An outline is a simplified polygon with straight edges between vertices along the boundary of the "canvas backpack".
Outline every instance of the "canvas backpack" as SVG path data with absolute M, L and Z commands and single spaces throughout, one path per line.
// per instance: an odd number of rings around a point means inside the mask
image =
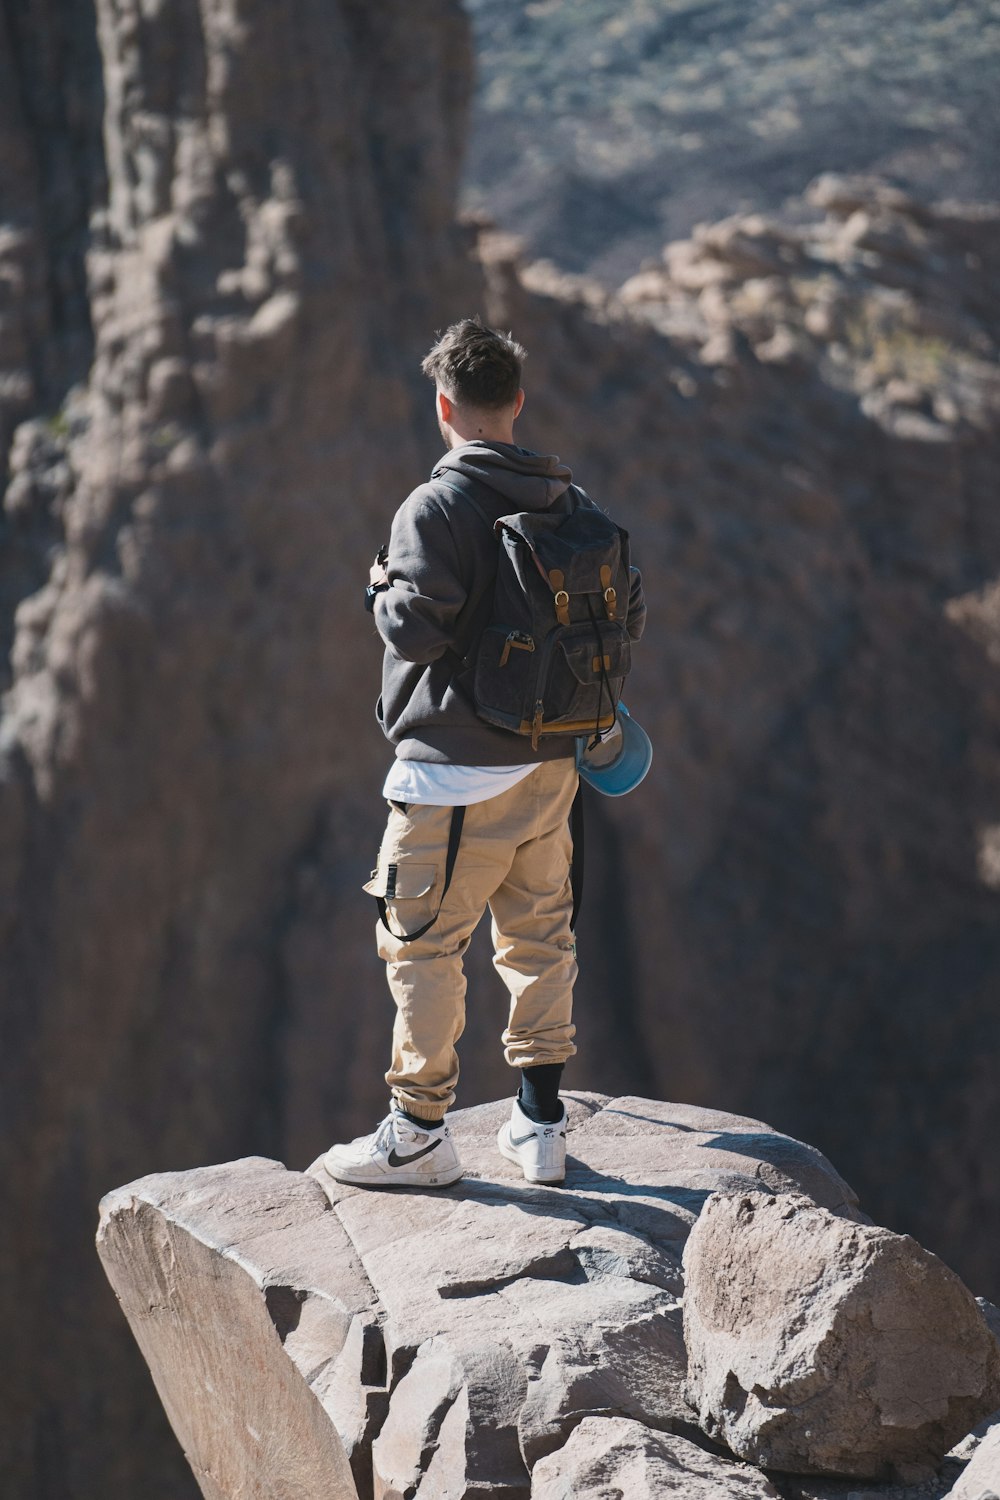
M 469 670 L 475 710 L 484 721 L 530 738 L 533 751 L 548 735 L 602 735 L 614 726 L 623 684 L 630 668 L 630 642 L 626 626 L 630 592 L 629 535 L 571 486 L 569 511 L 518 512 L 493 519 L 468 489 L 454 487 L 496 534 L 500 550 L 492 599 L 475 609 L 475 626 L 463 665 Z

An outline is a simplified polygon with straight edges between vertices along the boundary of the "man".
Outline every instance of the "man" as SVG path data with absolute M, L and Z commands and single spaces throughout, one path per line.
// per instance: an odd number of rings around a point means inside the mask
M 558 1094 L 563 1065 L 573 1054 L 572 993 L 577 970 L 572 913 L 570 810 L 578 786 L 573 735 L 557 733 L 537 742 L 485 722 L 476 712 L 465 666 L 491 600 L 499 547 L 490 522 L 514 512 L 572 511 L 571 472 L 556 459 L 516 447 L 512 429 L 525 401 L 520 378 L 523 347 L 469 318 L 447 329 L 423 362 L 422 371 L 435 382 L 438 422 L 448 451 L 394 517 L 386 562 L 373 566 L 368 596 L 385 650 L 379 717 L 396 756 L 383 790 L 391 808 L 376 873 L 366 888 L 383 902 L 376 936 L 397 1010 L 390 1070 L 391 1112 L 372 1135 L 330 1149 L 325 1167 L 337 1180 L 363 1185 L 444 1186 L 463 1173 L 444 1115 L 454 1101 L 459 1068 L 455 1046 L 464 1028 L 464 951 L 487 905 L 491 908 L 495 966 L 510 994 L 510 1016 L 503 1037 L 506 1061 L 521 1072 L 518 1094 L 497 1144 L 532 1182 L 560 1182 L 565 1175 L 566 1112 Z M 638 640 L 646 617 L 639 574 L 631 571 L 627 634 Z M 453 809 L 464 808 L 455 854 Z

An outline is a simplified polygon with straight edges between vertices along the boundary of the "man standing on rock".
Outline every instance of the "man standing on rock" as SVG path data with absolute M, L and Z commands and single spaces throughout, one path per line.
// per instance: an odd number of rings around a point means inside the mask
M 593 505 L 557 458 L 530 452 L 514 444 L 513 425 L 522 408 L 521 364 L 526 352 L 515 340 L 468 318 L 447 329 L 423 361 L 422 371 L 435 382 L 438 422 L 448 452 L 396 512 L 386 558 L 373 566 L 367 596 L 385 651 L 379 717 L 396 757 L 383 788 L 390 810 L 376 872 L 366 889 L 379 900 L 378 947 L 397 1009 L 388 1082 L 392 1096 L 390 1113 L 372 1134 L 329 1149 L 324 1165 L 336 1180 L 361 1185 L 443 1186 L 459 1179 L 463 1170 L 444 1117 L 455 1099 L 465 1007 L 464 951 L 487 905 L 491 908 L 495 966 L 510 993 L 510 1015 L 503 1039 L 506 1061 L 521 1072 L 519 1092 L 497 1144 L 531 1182 L 560 1182 L 565 1174 L 566 1112 L 558 1093 L 564 1064 L 575 1052 L 571 997 L 577 970 L 572 914 L 570 810 L 578 787 L 575 734 L 557 732 L 531 738 L 485 721 L 476 710 L 469 667 L 490 616 L 500 554 L 494 522 L 521 513 L 550 513 L 555 519 Z M 639 574 L 632 568 L 625 583 L 627 637 L 638 640 L 646 617 Z M 535 651 L 529 635 L 506 642 L 522 651 Z

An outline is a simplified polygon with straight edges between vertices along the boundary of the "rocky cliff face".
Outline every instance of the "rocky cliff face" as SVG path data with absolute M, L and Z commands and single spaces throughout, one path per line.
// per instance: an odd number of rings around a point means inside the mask
M 990 1251 L 1000 1187 L 986 1144 L 997 1134 L 995 1098 L 1000 704 L 995 685 L 1000 534 L 996 517 L 996 217 L 887 199 L 869 185 L 828 186 L 796 230 L 747 219 L 709 231 L 619 296 L 516 263 L 502 239 L 454 226 L 454 206 L 469 75 L 469 35 L 457 5 L 217 3 L 44 5 L 4 10 L 0 89 L 2 419 L 10 439 L 0 554 L 0 635 L 7 644 L 0 752 L 0 929 L 7 1024 L 0 1141 L 18 1229 L 0 1245 L 9 1309 L 4 1472 L 24 1495 L 180 1494 L 185 1483 L 122 1340 L 88 1247 L 94 1202 L 106 1187 L 148 1171 L 265 1150 L 301 1163 L 381 1110 L 387 1008 L 359 889 L 377 842 L 384 747 L 370 716 L 379 654 L 356 593 L 395 504 L 435 454 L 434 426 L 413 370 L 434 326 L 472 307 L 509 321 L 532 348 L 524 441 L 559 451 L 634 533 L 655 613 L 629 700 L 657 740 L 657 762 L 640 798 L 592 811 L 577 1082 L 736 1106 L 815 1140 L 844 1164 L 881 1220 L 915 1231 L 983 1291 L 995 1291 Z M 480 951 L 474 960 L 463 1099 L 501 1095 L 509 1086 L 496 1044 L 503 1004 Z
M 728 221 L 668 249 L 663 265 L 629 281 L 618 298 L 538 265 L 513 274 L 502 236 L 486 243 L 497 310 L 536 332 L 534 433 L 573 456 L 581 479 L 625 509 L 646 574 L 657 649 L 645 652 L 628 698 L 660 750 L 648 786 L 613 811 L 620 875 L 592 895 L 587 922 L 602 927 L 606 993 L 626 996 L 625 1015 L 668 1088 L 766 1113 L 842 1161 L 881 1220 L 915 1233 L 990 1290 L 982 1227 L 997 1223 L 1000 1183 L 981 1144 L 997 1130 L 987 1078 L 1000 1043 L 991 1001 L 1000 961 L 996 848 L 1000 806 L 996 579 L 999 571 L 997 313 L 992 301 L 1000 242 L 998 210 L 923 205 L 867 181 L 823 179 L 797 213 L 798 228 L 753 215 Z M 622 1019 L 620 999 L 594 1056 Z M 579 409 L 597 415 L 583 430 Z
M 969 199 L 995 196 L 999 117 L 990 104 L 1000 53 L 1000 33 L 989 0 L 942 8 L 935 0 L 867 0 L 765 0 L 754 6 L 719 0 L 467 0 L 477 46 L 478 76 L 464 189 L 464 200 L 527 238 L 534 252 L 574 271 L 590 271 L 611 287 L 693 226 L 741 210 L 777 210 L 820 170 L 879 172 L 926 197 L 957 193 Z
M 375 746 L 370 677 L 358 671 L 357 581 L 392 503 L 424 463 L 414 400 L 413 358 L 452 294 L 467 302 L 452 207 L 470 59 L 457 4 L 368 6 L 195 3 L 6 8 L 17 88 L 3 89 L 3 165 L 16 189 L 5 239 L 4 396 L 12 438 L 4 516 L 3 628 L 12 644 L 0 774 L 0 884 L 8 1035 L 3 1090 L 5 1180 L 16 1185 L 18 1232 L 1 1253 L 19 1359 L 8 1362 L 6 1481 L 23 1494 L 175 1494 L 179 1471 L 135 1426 L 148 1403 L 107 1324 L 85 1246 L 95 1197 L 118 1174 L 152 1158 L 192 1160 L 282 1136 L 282 1033 L 288 994 L 280 947 L 316 850 L 332 840 L 328 878 L 369 834 L 375 806 L 358 819 L 353 778 Z

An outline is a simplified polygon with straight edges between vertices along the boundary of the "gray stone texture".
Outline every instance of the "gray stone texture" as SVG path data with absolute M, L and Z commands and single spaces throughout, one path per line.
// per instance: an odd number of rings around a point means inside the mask
M 656 1500 L 659 1496 L 678 1495 L 687 1500 L 778 1500 L 779 1493 L 762 1473 L 715 1456 L 682 1437 L 653 1431 L 633 1421 L 593 1416 L 583 1419 L 560 1452 L 539 1463 L 532 1473 L 531 1500 Z
M 953 1272 L 910 1238 L 873 1225 L 848 1221 L 802 1196 L 726 1192 L 708 1198 L 684 1251 L 684 1334 L 688 1355 L 688 1393 L 703 1429 L 742 1458 L 778 1471 L 831 1473 L 886 1480 L 935 1469 L 953 1445 L 1000 1405 L 1000 1348 L 975 1299 Z
M 312 1181 L 268 1160 L 249 1159 L 229 1166 L 147 1177 L 103 1200 L 99 1244 L 103 1264 L 152 1374 L 163 1405 L 206 1500 L 234 1500 L 238 1496 L 298 1497 L 327 1495 L 358 1500 L 348 1455 L 360 1436 L 354 1419 L 365 1375 L 357 1330 L 373 1319 L 373 1298 L 345 1234 Z M 350 1386 L 340 1433 L 335 1366 L 350 1364 Z
M 748 1191 L 762 1181 L 786 1195 L 814 1194 L 855 1224 L 861 1219 L 852 1192 L 821 1154 L 748 1118 L 640 1098 L 571 1093 L 568 1172 L 563 1188 L 530 1187 L 496 1149 L 495 1132 L 510 1106 L 507 1101 L 457 1112 L 452 1124 L 468 1175 L 448 1191 L 370 1191 L 334 1183 L 318 1161 L 305 1176 L 260 1158 L 142 1179 L 104 1199 L 98 1250 L 197 1479 L 209 1500 L 284 1494 L 307 1500 L 338 1494 L 383 1500 L 418 1495 L 448 1500 L 494 1495 L 526 1500 L 541 1465 L 540 1494 L 556 1494 L 561 1477 L 579 1475 L 580 1494 L 600 1495 L 601 1475 L 647 1473 L 648 1494 L 690 1472 L 693 1495 L 714 1482 L 746 1500 L 775 1493 L 764 1478 L 691 1443 L 696 1417 L 685 1396 L 681 1254 L 703 1202 L 719 1187 Z
M 6 1031 L 0 1062 L 0 1165 L 15 1233 L 0 1236 L 6 1359 L 0 1372 L 0 1472 L 18 1496 L 177 1498 L 191 1486 L 92 1258 L 92 1205 L 108 1187 L 166 1167 L 264 1153 L 304 1166 L 325 1143 L 371 1126 L 384 1110 L 386 1002 L 360 887 L 379 841 L 385 748 L 370 714 L 380 655 L 357 593 L 395 504 L 436 457 L 438 439 L 417 363 L 435 327 L 474 307 L 531 345 L 523 442 L 559 453 L 629 528 L 646 575 L 653 621 L 627 699 L 658 747 L 641 795 L 589 808 L 589 885 L 582 926 L 575 1084 L 725 1103 L 817 1143 L 841 1163 L 878 1219 L 911 1232 L 995 1297 L 1000 1167 L 985 1145 L 998 1136 L 1000 793 L 997 226 L 995 209 L 913 199 L 865 179 L 825 179 L 780 218 L 745 212 L 694 234 L 617 295 L 518 258 L 508 238 L 454 222 L 472 64 L 468 26 L 457 0 L 384 0 L 22 1 L 0 14 L 0 982 Z M 637 1286 L 669 1291 L 671 1254 L 707 1179 L 691 1165 L 668 1208 L 635 1195 L 628 1234 L 666 1234 L 656 1254 L 598 1236 L 580 1241 L 592 1275 L 624 1265 Z M 473 949 L 462 1100 L 497 1097 L 511 1089 L 497 1043 L 505 1003 L 480 946 Z M 722 1154 L 739 1182 L 750 1159 L 736 1147 Z M 537 1441 L 563 1418 L 544 1405 Z

